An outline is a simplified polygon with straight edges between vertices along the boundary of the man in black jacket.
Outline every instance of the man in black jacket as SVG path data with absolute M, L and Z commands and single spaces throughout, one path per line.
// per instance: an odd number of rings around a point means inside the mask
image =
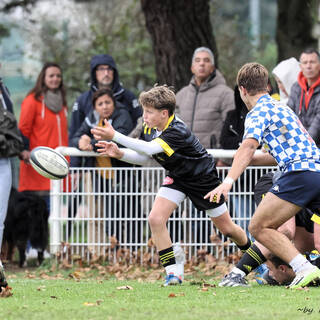
M 91 61 L 91 80 L 90 89 L 80 95 L 75 103 L 74 102 L 69 130 L 69 140 L 70 142 L 75 133 L 80 127 L 85 118 L 93 108 L 92 103 L 92 97 L 94 92 L 100 89 L 108 87 L 112 89 L 116 101 L 121 104 L 129 111 L 134 127 L 136 126 L 137 120 L 142 114 L 142 110 L 134 94 L 127 89 L 123 88 L 120 83 L 118 71 L 116 64 L 112 56 L 105 54 L 101 54 L 93 57 Z

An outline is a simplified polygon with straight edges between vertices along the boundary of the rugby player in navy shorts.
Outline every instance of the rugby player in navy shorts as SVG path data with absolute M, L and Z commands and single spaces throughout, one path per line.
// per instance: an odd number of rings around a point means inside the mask
M 282 224 L 294 216 L 303 208 L 316 209 L 320 207 L 320 152 L 313 140 L 302 125 L 297 116 L 290 108 L 282 103 L 271 98 L 267 90 L 268 72 L 264 66 L 255 62 L 246 64 L 238 71 L 237 82 L 241 97 L 249 110 L 245 122 L 245 130 L 242 142 L 234 157 L 232 166 L 222 184 L 207 194 L 205 198 L 214 199 L 219 202 L 221 197 L 227 198 L 228 194 L 232 187 L 233 182 L 237 179 L 250 163 L 258 146 L 262 144 L 276 161 L 282 173 L 280 177 L 259 204 L 249 224 L 249 230 L 253 237 L 273 253 L 291 266 L 296 275 L 289 287 L 293 289 L 304 287 L 320 278 L 320 269 L 312 264 L 298 251 L 287 237 L 277 230 Z
M 276 256 L 272 255 L 270 251 L 257 241 L 255 241 L 251 248 L 247 250 L 236 265 L 222 280 L 219 284 L 220 287 L 227 286 L 233 287 L 238 286 L 249 286 L 245 278 L 251 271 L 255 270 L 255 279 L 260 284 L 276 284 L 273 278 L 279 283 L 287 283 L 288 278 L 292 281 L 294 277 L 291 277 L 294 273 L 291 267 Z M 318 218 L 318 213 L 306 208 L 298 212 L 295 216 L 291 218 L 277 229 L 289 238 L 294 244 L 300 253 L 311 252 L 315 250 L 320 251 L 320 225 L 315 222 Z M 254 188 L 254 198 L 257 205 L 259 204 L 281 175 L 280 171 L 275 172 L 270 172 L 261 177 L 256 184 Z M 320 256 L 318 253 L 317 260 L 317 267 L 320 263 Z M 272 267 L 271 278 L 267 265 Z M 314 258 L 315 255 L 306 255 L 308 257 Z M 315 258 L 311 262 L 315 261 Z M 273 277 L 272 274 L 276 275 Z
M 168 86 L 156 86 L 148 91 L 141 93 L 139 99 L 143 109 L 143 119 L 147 127 L 153 130 L 145 130 L 145 135 L 141 140 L 128 137 L 116 132 L 106 120 L 105 127 L 97 127 L 91 130 L 98 142 L 97 144 L 99 153 L 131 163 L 143 165 L 152 157 L 167 170 L 168 174 L 158 192 L 148 219 L 152 234 L 152 238 L 157 248 L 160 260 L 167 273 L 165 285 L 177 284 L 182 282 L 181 275 L 178 270 L 170 236 L 166 224 L 172 213 L 186 197 L 189 197 L 197 209 L 206 211 L 215 225 L 226 237 L 230 237 L 243 252 L 252 245 L 245 232 L 231 220 L 224 198 L 220 197 L 219 201 L 203 199 L 206 194 L 221 183 L 218 177 L 213 157 L 209 154 L 183 122 L 176 117 L 174 113 L 176 104 L 175 94 Z M 123 149 L 118 148 L 117 144 L 102 140 L 111 140 L 127 148 Z

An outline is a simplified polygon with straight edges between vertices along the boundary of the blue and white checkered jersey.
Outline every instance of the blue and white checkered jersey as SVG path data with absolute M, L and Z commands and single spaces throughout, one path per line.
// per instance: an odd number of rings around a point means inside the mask
M 276 160 L 282 172 L 310 170 L 309 171 L 320 171 L 320 153 L 314 141 L 303 126 L 295 113 L 289 107 L 270 97 L 271 96 L 267 94 L 260 97 L 253 109 L 247 115 L 245 122 L 245 130 L 243 139 L 252 138 L 256 139 Z

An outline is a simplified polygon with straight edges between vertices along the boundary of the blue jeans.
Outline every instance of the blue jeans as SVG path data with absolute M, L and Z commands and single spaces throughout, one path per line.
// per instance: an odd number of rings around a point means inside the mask
M 0 249 L 2 245 L 3 234 L 4 228 L 4 222 L 6 217 L 8 205 L 8 202 L 10 194 L 12 182 L 11 166 L 10 159 L 8 158 L 0 158 Z

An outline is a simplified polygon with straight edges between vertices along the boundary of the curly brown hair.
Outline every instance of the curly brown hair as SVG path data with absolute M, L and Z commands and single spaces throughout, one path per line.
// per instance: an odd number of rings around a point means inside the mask
M 168 110 L 169 116 L 170 116 L 174 113 L 176 104 L 175 92 L 174 94 L 173 88 L 166 85 L 162 85 L 158 86 L 157 85 L 150 89 L 151 90 L 141 92 L 140 96 L 139 97 L 139 101 L 142 106 L 149 106 L 159 110 L 164 110 L 162 109 Z

